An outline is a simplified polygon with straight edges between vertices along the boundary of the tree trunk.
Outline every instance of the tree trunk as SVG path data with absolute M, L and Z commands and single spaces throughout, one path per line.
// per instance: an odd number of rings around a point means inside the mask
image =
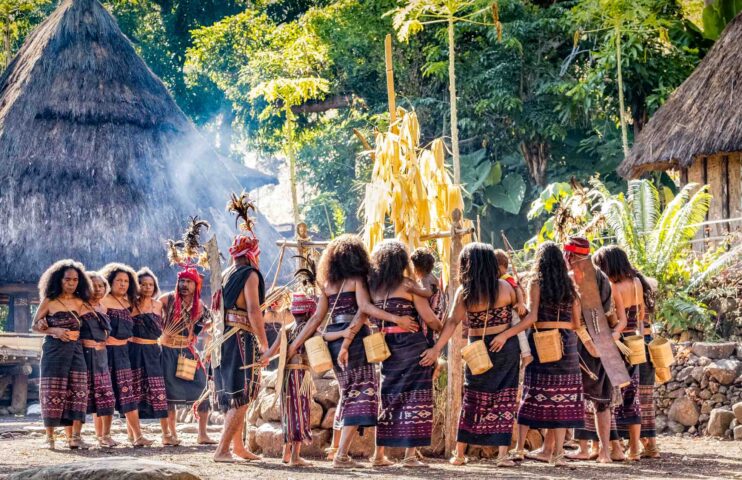
M 548 143 L 537 141 L 527 142 L 523 141 L 519 145 L 522 154 L 531 176 L 538 186 L 544 187 L 546 184 L 546 174 L 548 163 L 550 156 L 550 151 Z
M 460 161 L 458 135 L 457 120 L 457 103 L 456 86 L 455 63 L 455 49 L 454 26 L 454 21 L 452 17 L 448 18 L 448 42 L 449 52 L 448 56 L 449 64 L 448 68 L 449 72 L 450 115 L 451 121 L 451 142 L 453 162 L 454 178 L 454 184 L 458 185 L 461 183 L 460 172 Z
M 293 143 L 293 129 L 294 129 L 290 107 L 285 110 L 286 118 L 284 127 L 286 140 L 286 146 L 285 151 L 289 162 L 290 184 L 293 218 L 295 226 L 299 224 L 300 220 L 297 189 L 296 170 L 296 161 Z
M 625 114 L 625 104 L 623 88 L 621 45 L 621 30 L 618 24 L 615 29 L 616 41 L 617 81 L 619 101 L 619 115 L 621 127 L 622 143 L 624 154 L 624 158 L 628 157 L 629 151 L 627 125 Z

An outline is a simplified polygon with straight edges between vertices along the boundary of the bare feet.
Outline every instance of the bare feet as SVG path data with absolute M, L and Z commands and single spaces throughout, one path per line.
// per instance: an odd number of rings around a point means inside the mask
M 596 458 L 597 454 L 594 458 L 593 455 L 589 452 L 577 451 L 572 453 L 566 454 L 566 458 L 570 460 L 580 461 L 583 460 L 592 460 Z
M 233 455 L 229 452 L 223 454 L 214 454 L 213 461 L 219 463 L 237 463 L 243 461 L 242 459 Z
M 379 457 L 373 457 L 370 459 L 372 464 L 372 467 L 386 467 L 394 465 L 395 463 L 387 458 L 386 456 L 383 456 Z
M 607 464 L 612 463 L 612 461 L 611 457 L 607 452 L 603 451 L 602 451 L 598 454 L 597 461 L 597 462 L 603 464 Z
M 542 449 L 538 449 L 540 450 L 535 450 L 531 452 L 527 453 L 525 457 L 528 459 L 533 460 L 540 462 L 547 463 L 551 460 L 551 454 L 546 454 Z
M 307 461 L 304 459 L 300 457 L 299 457 L 295 459 L 292 459 L 288 462 L 289 466 L 294 467 L 311 467 L 312 463 Z
M 218 442 L 205 435 L 206 436 L 199 436 L 197 440 L 197 444 L 200 445 L 216 445 Z
M 615 449 L 611 449 L 610 459 L 613 461 L 619 462 L 623 462 L 625 460 L 625 456 L 623 452 L 619 450 Z
M 241 458 L 242 459 L 249 461 L 261 460 L 263 458 L 245 449 L 243 450 L 235 450 L 234 449 L 233 454 Z

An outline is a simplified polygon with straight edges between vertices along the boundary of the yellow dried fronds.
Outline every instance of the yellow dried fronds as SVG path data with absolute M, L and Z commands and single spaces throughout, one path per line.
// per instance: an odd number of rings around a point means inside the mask
M 442 140 L 438 139 L 432 142 L 428 150 L 419 148 L 420 128 L 416 114 L 400 108 L 394 130 L 377 134 L 371 182 L 367 184 L 363 206 L 365 214 L 364 240 L 371 251 L 384 237 L 384 228 L 388 219 L 394 229 L 395 237 L 412 249 L 423 246 L 422 236 L 430 233 L 451 230 L 450 218 L 454 208 L 465 209 L 460 186 L 453 185 L 450 176 L 445 168 L 445 147 Z M 443 280 L 448 282 L 448 268 L 450 252 L 450 239 L 441 239 L 436 242 L 439 257 L 443 264 Z

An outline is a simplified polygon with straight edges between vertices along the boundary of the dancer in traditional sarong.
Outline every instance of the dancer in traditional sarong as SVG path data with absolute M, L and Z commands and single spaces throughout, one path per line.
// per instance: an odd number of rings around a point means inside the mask
M 229 251 L 234 263 L 223 273 L 221 299 L 225 323 L 225 335 L 235 328 L 237 332 L 222 343 L 220 364 L 214 371 L 216 395 L 219 408 L 226 413 L 223 431 L 214 458 L 218 462 L 232 462 L 240 459 L 253 460 L 261 459 L 245 447 L 243 440 L 244 419 L 247 409 L 257 396 L 259 389 L 263 359 L 269 348 L 265 331 L 261 306 L 265 300 L 265 286 L 263 276 L 259 269 L 259 242 L 252 229 L 254 221 L 248 214 L 255 207 L 244 192 L 240 197 L 234 195 L 228 207 L 243 220 L 241 227 L 247 234 L 236 236 Z
M 39 397 L 41 405 L 43 423 L 46 428 L 46 440 L 48 448 L 55 449 L 54 427 L 67 426 L 67 438 L 69 449 L 89 448 L 82 440 L 80 433 L 86 414 L 88 391 L 87 369 L 83 352 L 82 345 L 79 341 L 81 322 L 79 314 L 90 297 L 91 287 L 82 264 L 69 259 L 56 262 L 45 271 L 39 282 L 39 294 L 41 302 L 33 321 L 33 332 L 45 334 L 40 363 L 39 383 L 40 387 Z
M 371 315 L 409 331 L 418 331 L 418 323 L 409 316 L 402 317 L 390 314 L 376 307 L 371 303 L 366 283 L 370 267 L 369 256 L 360 238 L 354 235 L 342 235 L 331 242 L 325 250 L 320 261 L 318 272 L 318 282 L 320 289 L 317 311 L 289 347 L 288 358 L 296 354 L 305 341 L 319 329 L 325 316 L 329 310 L 330 320 L 322 335 L 327 342 L 333 361 L 333 367 L 340 389 L 340 400 L 336 412 L 337 427 L 342 429 L 339 446 L 333 460 L 333 468 L 353 468 L 359 466 L 348 454 L 351 442 L 358 428 L 376 426 L 378 410 L 378 378 L 373 364 L 367 362 L 362 339 L 370 333 L 366 324 L 366 315 Z
M 312 465 L 301 457 L 301 450 L 302 444 L 308 444 L 312 441 L 311 420 L 311 401 L 312 381 L 308 362 L 304 348 L 300 347 L 295 355 L 287 356 L 280 391 L 282 429 L 284 438 L 283 463 L 298 468 Z M 298 292 L 293 294 L 290 310 L 294 320 L 294 325 L 287 333 L 287 342 L 293 342 L 315 312 L 317 305 L 316 301 L 311 294 L 315 286 L 311 285 L 308 289 L 308 293 Z M 280 350 L 281 336 L 272 345 L 268 355 L 270 357 Z
M 578 341 L 574 330 L 578 328 L 581 312 L 574 285 L 570 277 L 559 247 L 552 242 L 546 242 L 539 247 L 534 266 L 534 277 L 529 286 L 529 313 L 522 323 L 534 323 L 534 333 L 558 329 L 561 341 L 563 354 L 559 361 L 542 363 L 532 332 L 529 340 L 535 360 L 526 367 L 521 404 L 518 412 L 519 438 L 525 439 L 529 428 L 554 429 L 554 445 L 545 445 L 541 452 L 531 452 L 527 457 L 560 466 L 566 465 L 563 448 L 566 429 L 584 427 L 584 408 L 583 391 L 577 346 Z
M 469 344 L 482 339 L 485 343 L 493 367 L 479 375 L 473 374 L 470 368 L 466 367 L 463 398 L 458 430 L 456 450 L 449 462 L 455 465 L 466 464 L 465 452 L 467 444 L 498 446 L 498 456 L 495 464 L 499 467 L 511 467 L 515 465 L 507 456 L 511 442 L 516 410 L 516 401 L 520 360 L 520 349 L 516 338 L 518 333 L 529 327 L 534 319 L 528 317 L 515 326 L 511 326 L 512 310 L 516 300 L 515 292 L 507 282 L 498 279 L 497 261 L 492 246 L 481 243 L 472 243 L 463 248 L 459 258 L 459 280 L 461 284 L 455 295 L 451 312 L 438 341 L 434 347 L 423 354 L 420 364 L 429 365 L 437 358 L 461 321 L 468 325 Z
M 586 402 L 592 402 L 591 408 L 586 408 L 586 415 L 592 415 L 593 419 L 585 422 L 587 428 L 575 429 L 575 438 L 580 442 L 580 451 L 570 457 L 574 459 L 586 459 L 594 457 L 587 449 L 587 440 L 599 441 L 597 461 L 601 463 L 609 463 L 613 460 L 623 460 L 623 454 L 614 428 L 615 422 L 612 406 L 613 398 L 617 391 L 611 383 L 603 363 L 603 359 L 579 341 L 578 346 L 579 357 L 585 367 L 582 373 L 583 390 Z M 626 323 L 622 300 L 612 289 L 608 277 L 598 270 L 592 270 L 589 241 L 580 237 L 571 237 L 564 247 L 564 256 L 569 266 L 573 278 L 589 274 L 595 276 L 600 303 L 610 326 L 613 339 L 620 339 L 620 334 Z M 580 314 L 580 325 L 584 325 L 584 318 Z M 593 424 L 596 428 L 596 432 L 589 430 Z
M 110 286 L 110 291 L 102 300 L 101 305 L 106 309 L 111 327 L 111 333 L 107 339 L 108 366 L 111 372 L 111 377 L 116 403 L 116 410 L 126 418 L 128 438 L 133 447 L 149 446 L 154 442 L 144 437 L 141 430 L 138 409 L 139 399 L 134 386 L 134 381 L 129 354 L 128 342 L 133 335 L 134 323 L 131 314 L 131 308 L 136 302 L 138 287 L 137 277 L 135 272 L 130 266 L 119 263 L 110 263 L 101 270 L 101 274 L 106 278 Z
M 388 463 L 384 455 L 385 447 L 406 447 L 402 467 L 427 467 L 417 458 L 416 448 L 430 445 L 433 426 L 433 366 L 419 365 L 419 358 L 430 345 L 425 332 L 441 331 L 442 324 L 425 298 L 408 292 L 405 282 L 411 260 L 403 243 L 395 240 L 386 240 L 377 246 L 372 256 L 369 280 L 370 293 L 375 306 L 391 314 L 415 318 L 418 328 L 416 332 L 410 332 L 375 318 L 371 319 L 378 329 L 385 334 L 385 340 L 391 355 L 381 363 L 380 407 L 376 431 L 376 442 L 377 448 L 374 463 Z
M 87 367 L 88 379 L 88 388 L 87 413 L 93 415 L 95 430 L 99 446 L 105 448 L 115 447 L 119 444 L 111 436 L 111 429 L 112 417 L 115 407 L 115 400 L 108 363 L 106 340 L 110 334 L 111 328 L 105 309 L 101 304 L 102 299 L 108 294 L 109 287 L 105 278 L 99 272 L 87 272 L 92 288 L 90 301 L 83 309 L 84 313 L 80 316 L 82 323 L 80 338 Z
M 166 390 L 161 357 L 161 350 L 158 340 L 162 332 L 163 304 L 156 299 L 159 293 L 159 285 L 155 274 L 148 268 L 144 267 L 137 272 L 139 289 L 137 299 L 132 311 L 133 328 L 131 337 L 129 341 L 129 355 L 132 371 L 134 390 L 138 400 L 138 407 L 139 417 L 145 419 L 159 419 L 161 424 L 163 445 L 174 445 L 168 433 L 167 419 L 168 415 Z
M 625 336 L 639 335 L 651 341 L 651 331 L 646 320 L 648 311 L 652 311 L 654 306 L 651 287 L 645 278 L 633 268 L 625 252 L 618 245 L 599 248 L 594 257 L 594 262 L 609 278 L 613 290 L 620 294 L 627 320 L 627 324 L 622 333 Z M 615 413 L 618 432 L 623 438 L 629 437 L 629 451 L 626 459 L 637 462 L 642 456 L 640 437 L 654 438 L 654 409 L 652 395 L 652 390 L 654 383 L 654 371 L 649 361 L 636 365 L 632 365 L 625 361 L 631 378 L 631 384 L 622 390 L 623 402 L 616 409 Z M 642 404 L 641 370 L 644 365 L 649 365 L 645 369 L 645 381 L 651 371 L 651 383 L 645 386 L 644 404 Z M 656 445 L 654 449 L 650 448 L 651 456 L 655 456 Z M 646 345 L 645 352 L 649 359 Z
M 162 363 L 168 407 L 168 429 L 169 443 L 180 444 L 176 428 L 176 407 L 191 408 L 201 396 L 207 385 L 207 368 L 196 350 L 196 344 L 199 334 L 210 326 L 211 318 L 209 309 L 205 308 L 201 300 L 202 277 L 194 266 L 181 266 L 177 276 L 177 286 L 174 292 L 165 293 L 160 299 L 163 304 L 163 333 L 159 340 L 162 350 Z M 207 429 L 210 408 L 210 402 L 208 398 L 197 404 L 198 424 L 197 444 L 202 445 L 217 444 L 208 436 Z M 181 365 L 186 361 L 196 361 L 196 367 L 192 376 L 187 372 L 178 370 L 179 361 Z

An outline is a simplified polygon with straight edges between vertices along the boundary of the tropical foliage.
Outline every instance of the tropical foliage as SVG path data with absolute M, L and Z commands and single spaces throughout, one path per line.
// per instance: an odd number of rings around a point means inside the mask
M 623 248 L 634 266 L 645 275 L 658 280 L 657 303 L 657 316 L 669 326 L 683 328 L 693 326 L 703 330 L 709 330 L 712 315 L 699 291 L 711 277 L 738 260 L 742 250 L 742 244 L 728 251 L 725 244 L 704 254 L 695 254 L 693 247 L 709 207 L 711 197 L 706 186 L 691 183 L 682 188 L 674 197 L 662 195 L 650 179 L 630 181 L 626 192 L 613 194 L 596 178 L 592 178 L 588 188 L 576 183 L 550 185 L 541 197 L 532 204 L 529 214 L 532 218 L 542 216 L 547 217 L 544 226 L 533 244 L 549 239 L 562 241 L 574 234 L 586 236 L 596 245 L 614 243 Z

